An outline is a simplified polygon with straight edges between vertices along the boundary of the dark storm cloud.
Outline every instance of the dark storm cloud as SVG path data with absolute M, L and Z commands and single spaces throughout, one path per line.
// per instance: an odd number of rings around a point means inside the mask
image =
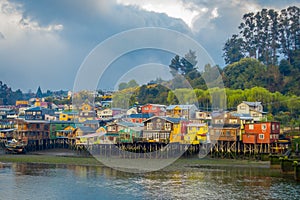
M 115 1 L 97 0 L 57 0 L 47 1 L 25 0 L 14 0 L 10 1 L 2 0 L 7 5 L 12 4 L 12 12 L 0 16 L 5 17 L 5 22 L 9 16 L 12 21 L 17 19 L 18 23 L 12 25 L 6 24 L 3 31 L 0 22 L 0 39 L 2 43 L 0 47 L 1 70 L 6 72 L 0 74 L 0 80 L 6 82 L 14 88 L 20 88 L 26 91 L 30 88 L 35 90 L 39 84 L 46 89 L 72 89 L 74 79 L 78 69 L 84 59 L 95 46 L 113 35 L 133 28 L 150 27 L 161 27 L 179 31 L 190 36 L 200 43 L 220 66 L 224 66 L 222 55 L 222 48 L 225 42 L 232 34 L 237 33 L 237 28 L 241 20 L 242 15 L 250 10 L 255 10 L 270 6 L 280 9 L 296 3 L 298 1 L 243 1 L 233 0 L 229 1 L 221 0 L 212 1 L 194 0 L 189 1 L 185 0 L 180 1 L 187 5 L 186 9 L 196 9 L 200 14 L 194 19 L 192 27 L 179 17 L 174 18 L 163 12 L 148 11 L 134 4 L 138 0 L 129 5 L 120 4 Z M 147 63 L 148 55 L 142 54 L 136 59 L 131 59 L 130 56 L 122 61 L 124 65 L 134 65 L 141 64 L 144 59 Z M 29 27 L 20 27 L 19 20 L 23 18 Z M 153 55 L 156 60 L 162 60 L 163 64 L 168 64 L 165 57 L 161 59 Z

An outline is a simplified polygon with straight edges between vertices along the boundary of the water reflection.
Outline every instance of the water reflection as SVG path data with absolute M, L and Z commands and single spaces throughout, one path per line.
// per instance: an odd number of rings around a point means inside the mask
M 22 164 L 6 164 L 0 163 L 0 199 L 89 199 L 193 199 L 299 199 L 300 184 L 296 182 L 291 178 L 283 178 L 278 171 L 264 168 L 219 167 L 186 167 L 173 170 L 164 170 L 142 174 L 133 174 L 115 170 L 107 167 L 80 166 L 68 165 Z

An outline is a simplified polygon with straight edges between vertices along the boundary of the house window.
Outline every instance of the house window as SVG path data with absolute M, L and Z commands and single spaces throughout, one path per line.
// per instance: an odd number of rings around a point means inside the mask
M 229 122 L 231 124 L 237 124 L 237 119 L 230 119 Z
M 157 124 L 157 129 L 160 130 L 161 130 L 162 126 L 162 123 L 160 122 L 158 123 Z
M 231 135 L 229 130 L 226 131 L 226 136 L 229 137 Z
M 165 123 L 165 130 L 171 130 L 171 123 Z
M 149 110 L 149 108 L 147 107 L 145 107 L 144 110 Z
M 263 140 L 264 138 L 264 134 L 259 134 L 259 139 Z
M 152 130 L 152 125 L 153 127 L 152 123 L 147 123 L 147 130 Z
M 275 130 L 275 124 L 272 124 L 272 130 Z
M 249 125 L 249 130 L 253 130 L 254 129 L 254 125 L 252 124 Z
M 267 128 L 266 124 L 262 124 L 261 126 L 262 130 L 266 130 Z
M 241 109 L 239 110 L 245 110 L 246 108 L 246 106 L 245 105 L 241 105 L 239 108 Z

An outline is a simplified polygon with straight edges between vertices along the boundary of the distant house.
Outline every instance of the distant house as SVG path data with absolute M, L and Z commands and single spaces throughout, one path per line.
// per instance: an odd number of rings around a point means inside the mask
M 166 114 L 166 107 L 165 105 L 155 104 L 148 104 L 141 106 L 141 113 L 150 113 L 156 116 L 165 116 Z
M 32 120 L 16 119 L 16 130 L 14 133 L 14 138 L 18 140 L 21 140 L 27 144 L 37 144 L 42 145 L 40 144 L 45 144 L 46 142 L 50 137 L 50 122 L 45 120 Z
M 30 108 L 26 110 L 25 111 L 25 120 L 46 120 L 46 116 L 54 116 L 54 112 L 53 110 L 41 107 L 33 107 L 31 108 Z
M 239 124 L 214 124 L 211 128 L 210 126 L 209 136 L 210 140 L 215 142 L 218 141 L 226 141 L 235 142 L 240 140 L 241 139 L 240 137 L 241 125 Z
M 263 107 L 261 103 L 262 102 L 252 102 L 244 101 L 238 105 L 237 108 L 237 114 L 248 114 L 252 117 L 254 121 L 262 121 L 265 116 L 266 113 L 263 111 Z
M 134 123 L 141 123 L 147 119 L 154 116 L 154 114 L 150 113 L 140 113 L 136 114 L 130 114 L 129 117 L 128 115 L 126 119 L 131 122 Z
M 208 127 L 206 123 L 190 123 L 188 124 L 187 125 L 187 133 L 188 134 L 184 135 L 184 141 L 185 141 L 190 144 L 195 144 L 204 143 L 208 142 L 205 140 L 207 139 Z
M 59 120 L 62 121 L 74 121 L 75 117 L 79 114 L 78 113 L 77 111 L 63 111 L 63 112 L 59 114 Z
M 58 137 L 70 137 L 73 131 L 75 130 L 76 126 L 74 122 L 75 121 L 60 121 L 56 120 L 54 121 L 50 121 L 50 139 L 56 139 Z
M 75 133 L 76 137 L 81 136 L 87 135 L 88 134 L 95 133 L 96 131 L 96 130 L 90 127 L 84 126 L 79 126 L 81 127 L 77 127 L 75 131 Z
M 133 107 L 131 108 L 126 111 L 126 115 L 137 114 L 138 114 L 138 110 L 137 107 Z
M 85 126 L 86 126 L 90 127 L 96 130 L 97 129 L 100 127 L 99 121 L 97 120 L 87 120 L 81 123 Z
M 24 107 L 28 107 L 29 105 L 29 101 L 23 100 L 17 100 L 16 102 L 16 106 L 17 108 Z
M 5 107 L 6 108 L 0 108 L 0 120 L 10 119 L 15 118 L 17 117 L 17 113 L 16 112 L 14 109 Z
M 83 103 L 80 108 L 79 115 L 79 121 L 92 120 L 96 117 L 96 112 L 95 114 L 94 106 L 92 104 L 88 103 Z
M 195 118 L 196 111 L 198 110 L 196 106 L 193 104 L 191 105 L 172 105 L 168 106 L 166 110 L 167 110 L 167 115 L 168 117 L 183 118 L 188 119 Z
M 197 119 L 203 122 L 206 121 L 208 121 L 212 119 L 211 114 L 210 112 L 202 111 L 196 111 L 195 114 L 195 119 Z
M 103 119 L 109 119 L 113 117 L 113 112 L 110 108 L 106 108 L 102 110 L 98 110 L 97 113 L 97 117 Z
M 15 130 L 15 123 L 11 121 L 0 121 L 0 142 L 2 141 L 6 141 L 7 139 L 11 139 L 13 138 L 13 134 Z

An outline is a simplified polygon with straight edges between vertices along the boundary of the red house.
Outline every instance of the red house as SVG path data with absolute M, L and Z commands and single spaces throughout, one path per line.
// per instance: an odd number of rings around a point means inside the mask
M 279 137 L 280 131 L 280 123 L 278 122 L 259 122 L 261 123 L 249 124 L 245 124 L 245 134 L 243 134 L 243 143 L 248 144 L 269 144 L 277 141 Z
M 144 113 L 153 114 L 155 116 L 165 116 L 166 114 L 166 107 L 165 105 L 155 104 L 147 104 L 142 106 L 141 107 L 141 112 Z

